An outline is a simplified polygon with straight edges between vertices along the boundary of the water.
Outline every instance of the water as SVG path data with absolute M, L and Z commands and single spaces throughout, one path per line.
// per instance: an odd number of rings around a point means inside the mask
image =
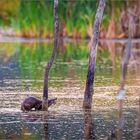
M 118 120 L 118 109 L 116 97 L 119 88 L 120 76 L 120 55 L 122 47 L 118 44 L 116 44 L 116 54 L 114 58 L 103 45 L 104 49 L 100 48 L 98 50 L 97 65 L 95 79 L 95 90 L 93 100 L 93 108 L 91 111 L 87 110 L 83 110 L 82 106 L 86 77 L 88 58 L 89 45 L 88 42 L 62 42 L 59 49 L 56 61 L 51 70 L 49 80 L 49 98 L 55 97 L 59 98 L 55 106 L 50 107 L 48 113 L 40 111 L 37 112 L 33 111 L 25 113 L 20 110 L 21 103 L 27 95 L 32 95 L 39 98 L 42 98 L 42 94 L 44 70 L 48 60 L 51 55 L 53 43 L 51 42 L 45 43 L 47 42 L 14 42 L 0 43 L 0 121 L 0 139 L 67 139 L 104 139 L 111 135 L 111 132 L 116 131 Z M 134 139 L 133 135 L 136 130 L 135 127 L 139 102 L 140 84 L 140 78 L 134 65 L 132 56 L 127 77 L 126 91 L 127 95 L 124 103 L 123 114 L 125 119 L 122 139 Z M 116 67 L 111 66 L 115 62 Z

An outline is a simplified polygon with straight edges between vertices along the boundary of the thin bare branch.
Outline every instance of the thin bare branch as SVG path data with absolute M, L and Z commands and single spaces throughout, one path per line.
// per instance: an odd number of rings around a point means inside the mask
M 86 85 L 84 96 L 84 100 L 83 107 L 90 108 L 91 108 L 92 99 L 93 91 L 94 76 L 95 72 L 96 60 L 96 56 L 97 52 L 96 52 L 99 39 L 99 30 L 102 19 L 105 6 L 105 0 L 100 0 L 99 3 L 99 4 L 95 18 L 94 26 L 93 31 L 93 33 L 91 41 L 91 45 L 89 57 L 89 62 L 88 71 Z
M 55 27 L 54 34 L 54 46 L 53 50 L 52 55 L 46 67 L 45 72 L 44 82 L 43 97 L 43 101 L 42 106 L 43 104 L 43 110 L 47 110 L 48 106 L 47 108 L 48 104 L 48 82 L 49 72 L 51 68 L 52 64 L 53 65 L 57 50 L 57 49 L 59 45 L 59 41 L 58 43 L 59 39 L 59 26 L 58 11 L 58 0 L 54 0 L 54 29 Z

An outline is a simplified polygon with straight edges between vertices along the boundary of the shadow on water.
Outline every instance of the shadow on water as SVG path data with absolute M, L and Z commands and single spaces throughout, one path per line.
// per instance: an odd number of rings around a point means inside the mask
M 120 100 L 119 102 L 118 100 L 118 116 L 117 123 L 117 127 L 110 131 L 112 132 L 108 135 L 110 136 L 108 136 L 103 140 L 122 140 L 123 138 L 124 123 L 126 121 L 124 120 L 123 107 L 124 101 Z
M 139 97 L 138 91 L 140 90 L 139 83 L 140 83 L 139 71 L 137 65 L 139 58 L 139 50 L 138 45 L 133 48 L 128 69 L 128 74 L 126 82 L 127 83 L 126 90 L 127 92 L 126 99 L 123 104 L 123 110 L 118 111 L 116 96 L 120 79 L 120 58 L 123 46 L 118 43 L 115 44 L 116 49 L 111 58 L 110 53 L 105 45 L 98 48 L 97 64 L 95 80 L 95 93 L 93 97 L 93 110 L 83 110 L 82 107 L 85 82 L 87 70 L 88 54 L 89 49 L 87 42 L 77 43 L 67 42 L 62 42 L 59 53 L 58 53 L 56 62 L 52 68 L 49 81 L 49 94 L 50 98 L 54 96 L 58 98 L 57 104 L 51 107 L 47 115 L 40 111 L 36 112 L 32 111 L 27 113 L 20 112 L 20 104 L 27 95 L 32 95 L 41 98 L 42 96 L 44 68 L 51 54 L 52 48 L 52 43 L 44 44 L 43 42 L 39 43 L 32 43 L 21 42 L 17 43 L 0 43 L 0 103 L 0 139 L 102 139 L 109 138 L 117 134 L 124 139 L 131 140 L 135 137 L 138 137 L 139 128 L 139 119 L 137 119 L 135 124 L 134 120 L 140 116 L 137 112 L 137 101 Z M 124 127 L 119 130 L 119 126 Z M 115 64 L 115 71 L 113 67 Z
M 140 138 L 140 96 L 139 94 L 138 105 L 138 111 L 135 125 L 134 130 L 134 138 L 135 140 L 139 140 Z
M 94 122 L 92 118 L 92 110 L 90 109 L 86 109 L 88 110 L 84 109 L 84 139 L 87 140 L 96 139 L 95 133 L 95 129 Z

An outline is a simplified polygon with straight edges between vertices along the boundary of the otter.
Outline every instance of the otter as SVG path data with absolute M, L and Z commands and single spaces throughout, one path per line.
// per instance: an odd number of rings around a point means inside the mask
M 35 109 L 37 111 L 38 110 L 42 110 L 42 101 L 41 100 L 36 98 L 37 97 L 30 96 L 26 98 L 21 105 L 21 110 L 24 111 L 29 111 L 33 109 Z M 52 106 L 51 105 L 56 103 L 57 98 L 52 98 L 54 99 L 49 99 L 48 102 L 48 107 Z

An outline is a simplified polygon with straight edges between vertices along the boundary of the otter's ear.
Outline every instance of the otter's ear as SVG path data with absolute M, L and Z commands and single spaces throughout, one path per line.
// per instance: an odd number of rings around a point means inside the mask
M 35 110 L 41 110 L 42 108 L 42 102 L 40 103 L 35 106 Z

